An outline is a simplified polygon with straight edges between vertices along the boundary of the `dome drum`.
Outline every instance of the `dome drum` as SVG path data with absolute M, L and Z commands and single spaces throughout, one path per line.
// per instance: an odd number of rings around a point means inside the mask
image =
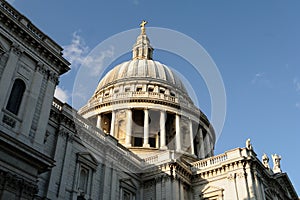
M 214 135 L 210 128 L 204 123 L 195 120 L 180 114 L 159 109 L 152 109 L 141 107 L 137 107 L 135 108 L 125 108 L 111 111 L 103 112 L 95 117 L 89 118 L 95 125 L 106 133 L 111 135 L 119 140 L 119 143 L 138 153 L 142 154 L 150 150 L 144 151 L 145 149 L 149 148 L 153 150 L 165 149 L 178 151 L 184 153 L 196 156 L 199 158 L 204 158 L 213 154 L 212 151 L 215 140 Z M 202 145 L 204 141 L 206 145 Z

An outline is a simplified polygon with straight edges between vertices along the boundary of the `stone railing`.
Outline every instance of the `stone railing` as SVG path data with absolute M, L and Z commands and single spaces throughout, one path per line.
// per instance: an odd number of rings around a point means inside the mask
M 168 95 L 160 93 L 150 92 L 138 91 L 136 92 L 130 92 L 118 93 L 105 96 L 101 97 L 99 97 L 86 105 L 79 110 L 80 113 L 84 113 L 90 108 L 95 107 L 104 103 L 107 103 L 122 100 L 140 99 L 143 98 L 149 100 L 160 100 L 172 103 L 178 103 L 178 98 Z
M 216 165 L 226 160 L 227 160 L 227 154 L 225 153 L 220 155 L 219 155 L 206 159 L 202 160 L 192 163 L 192 167 L 196 169 L 199 169 L 208 168 L 212 166 Z
M 169 161 L 176 158 L 176 153 L 173 151 L 164 151 L 163 153 L 159 153 L 155 155 L 144 158 L 144 161 L 146 165 L 149 164 L 157 164 Z M 178 157 L 181 155 L 177 155 Z
M 218 165 L 222 164 L 227 161 L 231 160 L 238 159 L 246 157 L 250 155 L 248 151 L 244 148 L 239 148 L 231 150 L 219 155 L 198 161 L 191 163 L 192 168 L 195 170 L 199 170 L 209 168 Z
M 128 92 L 112 94 L 107 96 L 99 97 L 98 100 L 99 103 L 105 103 L 117 100 L 131 99 L 134 98 L 143 98 L 157 99 L 167 101 L 169 101 L 173 103 L 178 103 L 178 102 L 177 98 L 172 96 L 160 93 L 152 92 L 137 91 L 135 92 Z
M 172 151 L 165 151 L 165 152 L 151 156 L 144 158 L 145 164 L 155 164 L 165 161 L 172 159 L 174 159 L 174 152 Z
M 52 106 L 59 110 L 60 112 L 62 109 L 62 103 L 60 102 L 56 99 L 54 99 L 52 103 Z

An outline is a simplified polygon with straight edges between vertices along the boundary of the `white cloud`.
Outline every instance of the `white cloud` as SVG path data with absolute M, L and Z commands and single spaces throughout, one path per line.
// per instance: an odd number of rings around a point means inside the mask
M 65 90 L 64 90 L 58 86 L 57 86 L 55 90 L 54 96 L 58 99 L 63 102 L 68 102 L 69 96 L 67 91 Z
M 264 75 L 264 73 L 256 73 L 252 80 L 251 81 L 252 84 L 254 84 L 258 82 L 260 78 L 261 79 Z
M 257 84 L 270 88 L 272 88 L 272 84 L 270 80 L 269 80 L 265 74 L 266 73 L 261 72 L 260 73 L 256 73 L 251 81 L 251 84 Z
M 296 91 L 299 92 L 300 90 L 300 80 L 299 82 L 298 78 L 294 78 L 293 81 Z
M 71 44 L 64 46 L 63 45 L 64 50 L 63 53 L 65 58 L 70 62 L 72 67 L 76 67 L 80 66 L 83 62 L 89 50 L 89 48 L 85 43 L 84 39 L 79 35 L 78 31 L 77 31 L 73 33 L 72 38 Z
M 112 58 L 114 54 L 114 47 L 110 45 L 110 48 L 97 53 L 89 54 L 90 53 L 90 49 L 86 44 L 84 39 L 79 35 L 79 31 L 73 32 L 71 44 L 67 45 L 63 47 L 64 49 L 63 54 L 64 52 L 64 56 L 71 64 L 71 66 L 76 68 L 80 67 L 84 67 L 88 68 L 90 76 L 95 77 L 99 76 L 104 66 L 103 65 L 105 59 L 108 58 Z
M 87 56 L 83 62 L 83 66 L 89 68 L 90 70 L 90 75 L 93 77 L 98 77 L 100 74 L 104 66 L 104 61 L 106 58 L 110 58 L 113 57 L 114 53 L 114 48 L 112 45 L 109 49 L 102 51 L 96 54 L 90 55 Z

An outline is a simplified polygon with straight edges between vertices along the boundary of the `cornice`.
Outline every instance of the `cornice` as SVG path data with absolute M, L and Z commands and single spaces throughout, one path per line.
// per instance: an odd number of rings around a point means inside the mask
M 10 30 L 9 35 L 13 35 L 15 39 L 16 39 L 22 44 L 23 44 L 30 49 L 34 51 L 35 54 L 43 58 L 43 60 L 48 62 L 52 66 L 59 67 L 56 69 L 60 75 L 68 71 L 70 64 L 67 60 L 62 57 L 62 48 L 37 28 L 25 17 L 16 10 L 5 1 L 4 0 L 0 0 L 0 22 L 5 28 L 2 30 Z

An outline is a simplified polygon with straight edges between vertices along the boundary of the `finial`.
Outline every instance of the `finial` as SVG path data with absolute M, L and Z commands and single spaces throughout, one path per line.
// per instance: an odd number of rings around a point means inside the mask
M 140 23 L 141 30 L 141 34 L 145 34 L 145 26 L 148 22 L 144 20 Z

